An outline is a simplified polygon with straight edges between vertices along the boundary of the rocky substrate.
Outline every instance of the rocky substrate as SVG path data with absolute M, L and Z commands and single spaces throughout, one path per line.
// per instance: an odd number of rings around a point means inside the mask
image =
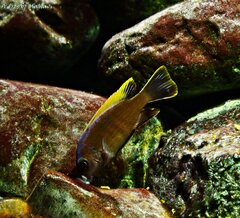
M 240 120 L 240 100 L 232 100 L 218 107 L 206 111 L 195 116 L 162 138 L 161 146 L 150 159 L 150 168 L 148 177 L 148 183 L 151 187 L 153 192 L 161 199 L 165 201 L 168 206 L 173 209 L 177 216 L 184 217 L 238 217 L 240 214 Z
M 119 0 L 114 4 L 110 1 L 32 0 L 2 0 L 0 4 L 0 77 L 0 123 L 0 217 L 129 217 L 234 217 L 240 217 L 240 109 L 239 82 L 240 28 L 239 24 L 240 4 L 239 0 L 186 0 L 163 10 L 161 9 L 180 1 L 176 0 L 141 1 Z M 156 69 L 165 64 L 179 88 L 179 97 L 148 106 L 161 108 L 160 116 L 152 119 L 141 128 L 136 130 L 131 138 L 112 161 L 98 172 L 90 185 L 77 180 L 76 157 L 77 142 L 91 118 L 105 100 L 101 95 L 108 96 L 118 88 L 119 84 L 132 76 L 139 86 L 139 90 Z M 143 18 L 147 18 L 134 26 L 131 25 Z M 114 36 L 115 32 L 130 27 Z M 62 86 L 76 89 L 57 88 Z M 113 37 L 107 42 L 109 35 Z M 40 85 L 36 82 L 50 85 Z
M 0 147 L 1 151 L 0 156 L 0 196 L 4 197 L 0 202 L 0 215 L 8 217 L 24 214 L 40 215 L 44 217 L 77 217 L 81 214 L 86 217 L 90 217 L 99 213 L 104 217 L 114 217 L 114 214 L 125 217 L 133 216 L 138 217 L 146 216 L 153 217 L 168 217 L 168 212 L 157 198 L 147 190 L 140 189 L 128 190 L 110 190 L 105 192 L 90 185 L 86 185 L 69 178 L 77 176 L 75 166 L 77 141 L 93 115 L 105 99 L 98 96 L 78 91 L 34 84 L 11 81 L 0 80 Z M 112 187 L 144 187 L 148 165 L 147 161 L 158 146 L 159 139 L 162 132 L 161 124 L 157 119 L 153 119 L 145 128 L 135 134 L 118 156 L 95 179 L 94 184 L 99 187 L 108 185 Z M 48 172 L 50 169 L 64 173 Z M 142 205 L 146 206 L 141 210 L 137 210 Z M 10 198 L 14 196 L 22 199 Z M 72 202 L 76 203 L 68 208 Z M 127 195 L 125 200 L 123 193 Z M 110 208 L 108 204 L 114 204 Z M 68 195 L 69 199 L 65 200 Z

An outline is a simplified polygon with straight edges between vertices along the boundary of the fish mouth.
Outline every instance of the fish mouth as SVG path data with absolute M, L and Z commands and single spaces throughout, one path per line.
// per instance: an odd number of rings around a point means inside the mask
M 86 184 L 90 184 L 90 183 L 92 179 L 90 179 L 83 175 L 82 175 L 76 179 Z

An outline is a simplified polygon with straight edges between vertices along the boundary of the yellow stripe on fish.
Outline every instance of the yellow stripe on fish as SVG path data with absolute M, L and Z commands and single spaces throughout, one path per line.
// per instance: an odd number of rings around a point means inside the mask
M 92 118 L 89 123 L 87 127 L 93 122 L 96 118 L 97 117 L 106 110 L 115 104 L 119 102 L 123 99 L 130 97 L 129 94 L 135 92 L 136 86 L 136 85 L 132 77 L 125 82 L 124 83 L 116 92 L 111 95 L 105 103 L 101 106 Z
M 177 95 L 178 91 L 177 86 L 170 76 L 165 66 L 162 66 L 157 69 L 140 92 L 135 95 L 136 89 L 136 85 L 133 78 L 128 79 L 119 89 L 109 97 L 107 101 L 103 104 L 90 121 L 82 136 L 80 137 L 77 148 L 77 165 L 81 179 L 87 181 L 89 181 L 97 172 L 101 168 L 107 164 L 112 159 L 128 140 L 131 136 L 135 129 L 143 124 L 151 118 L 157 115 L 159 111 L 158 109 L 151 109 L 145 108 L 147 103 L 163 99 L 171 98 Z

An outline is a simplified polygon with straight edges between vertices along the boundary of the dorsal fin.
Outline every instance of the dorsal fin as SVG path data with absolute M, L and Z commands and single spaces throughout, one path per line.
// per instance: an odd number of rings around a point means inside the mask
M 95 114 L 90 121 L 88 125 L 89 125 L 98 117 L 105 111 L 111 107 L 112 106 L 116 104 L 124 99 L 133 97 L 135 93 L 136 87 L 136 85 L 132 77 L 122 84 L 122 85 L 117 91 L 110 96 L 98 110 Z

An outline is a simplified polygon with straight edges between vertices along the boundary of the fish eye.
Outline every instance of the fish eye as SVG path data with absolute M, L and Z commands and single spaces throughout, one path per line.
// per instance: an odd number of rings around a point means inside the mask
M 80 158 L 77 162 L 77 166 L 80 171 L 82 171 L 82 172 L 87 170 L 89 166 L 89 162 L 84 158 Z

